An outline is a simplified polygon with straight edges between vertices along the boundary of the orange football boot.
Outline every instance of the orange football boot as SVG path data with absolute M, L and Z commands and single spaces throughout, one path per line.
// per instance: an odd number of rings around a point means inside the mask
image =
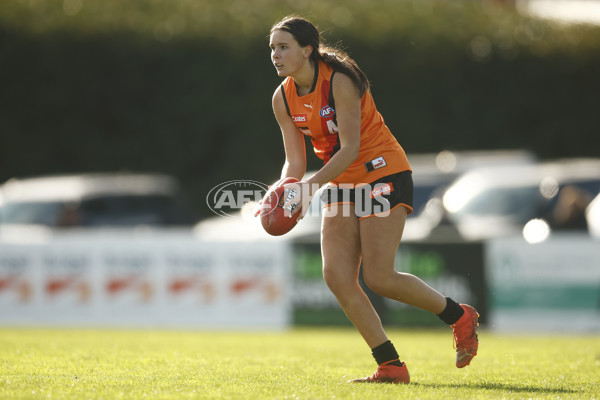
M 463 315 L 453 326 L 452 324 L 454 339 L 454 347 L 456 350 L 456 368 L 462 368 L 470 364 L 471 360 L 477 355 L 478 345 L 478 338 L 476 330 L 477 326 L 479 326 L 478 319 L 479 315 L 473 307 L 464 304 L 460 304 L 464 311 Z
M 399 360 L 392 360 L 379 365 L 375 373 L 369 377 L 356 379 L 348 381 L 350 383 L 392 383 L 397 384 L 402 383 L 407 385 L 410 381 L 410 376 L 406 364 L 403 362 L 401 367 L 394 365 L 389 365 L 390 363 Z

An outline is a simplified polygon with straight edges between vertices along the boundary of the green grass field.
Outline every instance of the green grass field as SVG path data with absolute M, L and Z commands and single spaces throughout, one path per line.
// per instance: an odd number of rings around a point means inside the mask
M 480 352 L 469 367 L 459 370 L 454 367 L 454 354 L 451 330 L 388 330 L 389 334 L 410 370 L 412 383 L 408 385 L 368 384 L 347 384 L 348 379 L 370 375 L 376 367 L 367 346 L 353 329 L 301 329 L 272 333 L 132 330 L 4 329 L 0 330 L 0 399 L 355 399 L 437 399 L 600 398 L 600 336 L 560 336 L 500 335 L 484 331 L 480 332 Z

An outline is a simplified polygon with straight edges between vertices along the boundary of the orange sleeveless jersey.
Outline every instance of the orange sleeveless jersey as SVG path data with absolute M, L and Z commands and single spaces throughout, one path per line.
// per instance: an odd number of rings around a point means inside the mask
M 340 147 L 336 119 L 335 106 L 331 88 L 332 79 L 335 73 L 332 67 L 320 60 L 317 67 L 316 80 L 310 93 L 304 96 L 298 96 L 295 83 L 291 77 L 287 77 L 283 82 L 281 88 L 287 110 L 300 132 L 310 137 L 316 155 L 326 163 Z M 366 91 L 361 98 L 361 122 L 360 145 L 358 157 L 345 171 L 331 182 L 335 184 L 348 183 L 356 184 L 369 183 L 385 176 L 411 169 L 410 165 L 403 149 L 385 124 L 383 118 L 377 110 L 370 91 Z

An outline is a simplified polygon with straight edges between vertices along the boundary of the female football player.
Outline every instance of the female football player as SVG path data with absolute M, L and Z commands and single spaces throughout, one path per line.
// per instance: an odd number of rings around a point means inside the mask
M 275 91 L 272 100 L 274 114 L 282 132 L 285 155 L 281 178 L 292 177 L 301 180 L 306 171 L 306 155 L 304 135 L 309 136 L 317 156 L 325 162 L 322 168 L 299 184 L 285 185 L 288 192 L 295 185 L 301 194 L 285 205 L 291 208 L 298 204 L 307 204 L 317 188 L 326 185 L 323 198 L 325 205 L 321 231 L 321 243 L 324 280 L 349 318 L 371 349 L 378 367 L 372 376 L 351 381 L 405 383 L 410 381 L 407 367 L 386 335 L 379 317 L 359 283 L 359 268 L 362 262 L 364 281 L 377 294 L 438 314 L 441 320 L 452 326 L 455 339 L 457 368 L 465 367 L 477 353 L 478 343 L 476 332 L 478 313 L 471 306 L 460 304 L 442 295 L 414 275 L 397 272 L 394 267 L 394 260 L 408 214 L 412 212 L 413 186 L 411 168 L 404 151 L 386 125 L 375 106 L 365 74 L 345 52 L 322 45 L 319 30 L 306 19 L 292 16 L 275 23 L 270 32 L 271 59 L 278 75 L 285 78 Z

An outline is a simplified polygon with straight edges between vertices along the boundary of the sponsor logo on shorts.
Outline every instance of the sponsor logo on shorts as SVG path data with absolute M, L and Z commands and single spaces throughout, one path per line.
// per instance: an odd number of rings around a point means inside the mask
M 393 186 L 391 182 L 383 184 L 379 185 L 376 185 L 375 188 L 371 191 L 370 196 L 372 198 L 383 195 L 387 195 L 394 191 Z
M 355 215 L 360 218 L 371 216 L 383 217 L 388 216 L 392 208 L 389 200 L 384 196 L 394 191 L 393 183 L 389 182 L 388 183 L 366 184 L 360 184 L 356 185 L 348 184 L 342 184 L 335 186 L 329 186 L 321 195 L 321 200 L 327 207 L 328 215 L 340 213 L 344 216 Z

